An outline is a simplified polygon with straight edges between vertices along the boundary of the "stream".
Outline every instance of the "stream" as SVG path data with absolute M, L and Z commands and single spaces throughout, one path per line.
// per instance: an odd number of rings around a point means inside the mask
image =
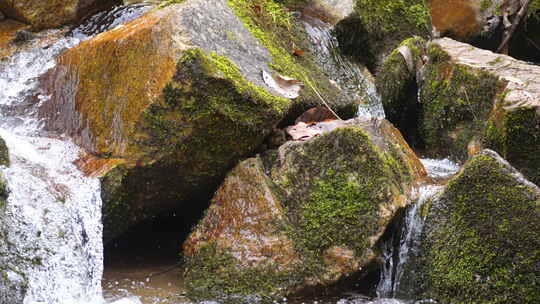
M 9 299 L 1 292 L 0 302 L 29 304 L 38 303 L 103 303 L 101 284 L 103 269 L 103 256 L 100 183 L 98 179 L 85 176 L 74 164 L 82 152 L 72 141 L 60 134 L 50 134 L 43 131 L 42 124 L 37 115 L 39 109 L 49 98 L 38 90 L 38 78 L 55 65 L 55 57 L 62 52 L 99 33 L 140 16 L 148 8 L 140 6 L 120 7 L 108 12 L 99 14 L 64 37 L 46 46 L 30 46 L 28 51 L 23 51 L 0 63 L 0 134 L 9 149 L 10 166 L 0 168 L 0 173 L 7 183 L 9 196 L 5 205 L 1 210 L 3 220 L 0 224 L 0 270 L 5 270 L 7 275 L 0 279 L 0 290 L 12 290 Z M 62 30 L 52 30 L 41 34 L 62 36 Z M 100 19 L 100 27 L 88 26 Z
M 109 12 L 97 14 L 56 41 L 46 46 L 37 46 L 21 52 L 0 63 L 0 137 L 4 139 L 9 150 L 10 167 L 0 167 L 1 178 L 7 181 L 9 195 L 5 207 L 0 209 L 4 220 L 0 224 L 0 270 L 7 270 L 7 278 L 0 278 L 0 289 L 13 291 L 17 298 L 6 299 L 0 292 L 0 302 L 32 304 L 101 304 L 105 303 L 126 304 L 157 304 L 188 303 L 181 284 L 182 268 L 174 266 L 178 259 L 130 255 L 111 257 L 111 266 L 104 269 L 104 253 L 102 237 L 100 183 L 98 179 L 85 176 L 74 164 L 83 151 L 70 140 L 61 134 L 53 134 L 43 131 L 42 122 L 36 117 L 40 107 L 47 101 L 48 96 L 41 94 L 38 88 L 38 78 L 55 65 L 55 57 L 85 40 L 137 17 L 149 9 L 145 6 L 135 5 L 127 7 L 118 7 Z M 414 251 L 424 222 L 420 211 L 424 203 L 436 195 L 443 186 L 427 185 L 418 189 L 418 201 L 407 209 L 401 234 L 395 234 L 383 247 L 385 262 L 377 289 L 378 299 L 371 299 L 355 293 L 333 298 L 303 300 L 298 303 L 329 304 L 402 304 L 407 302 L 393 298 L 400 285 L 403 267 L 410 253 Z M 365 77 L 361 67 L 339 53 L 337 41 L 332 34 L 332 27 L 316 19 L 308 18 L 303 21 L 312 43 L 312 50 L 321 68 L 349 98 L 363 100 L 359 105 L 358 116 L 384 119 L 384 112 L 373 82 Z M 422 159 L 430 176 L 437 180 L 444 180 L 458 171 L 460 166 L 448 160 Z M 46 35 L 63 35 L 62 29 L 44 33 Z M 282 303 L 296 303 L 285 298 Z M 24 286 L 30 286 L 25 294 L 22 290 Z

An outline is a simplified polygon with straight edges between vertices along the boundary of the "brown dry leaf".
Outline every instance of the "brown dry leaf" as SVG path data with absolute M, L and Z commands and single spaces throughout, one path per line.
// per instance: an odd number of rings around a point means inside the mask
M 303 122 L 298 123 L 298 124 L 288 127 L 285 129 L 287 133 L 291 136 L 293 140 L 299 140 L 304 141 L 316 136 L 318 136 L 322 134 L 322 130 L 316 127 L 316 125 L 309 125 Z
M 304 51 L 300 49 L 295 49 L 297 48 L 293 49 L 292 54 L 299 57 L 303 57 L 305 55 L 305 51 Z
M 323 121 L 339 119 L 334 115 L 334 113 L 327 108 L 325 107 L 315 107 L 310 109 L 305 112 L 295 120 L 295 123 L 304 122 L 309 124 L 310 123 L 314 123 Z

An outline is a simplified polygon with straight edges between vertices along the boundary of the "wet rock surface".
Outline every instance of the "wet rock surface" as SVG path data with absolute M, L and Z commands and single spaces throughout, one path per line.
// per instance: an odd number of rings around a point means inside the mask
M 184 244 L 184 252 L 188 257 L 186 279 L 190 295 L 195 298 L 231 295 L 256 295 L 264 298 L 284 296 L 300 292 L 321 293 L 339 280 L 356 274 L 377 256 L 372 247 L 398 210 L 407 204 L 407 195 L 413 185 L 425 177 L 424 169 L 396 130 L 387 121 L 358 119 L 344 122 L 336 121 L 319 123 L 324 125 L 322 135 L 303 142 L 291 141 L 268 154 L 242 162 L 229 175 L 217 192 L 205 217 Z
M 438 37 L 447 36 L 462 41 L 469 41 L 481 35 L 487 36 L 494 35 L 501 22 L 501 6 L 503 1 L 498 0 L 492 1 L 470 0 L 455 0 L 451 1 L 431 0 L 428 3 L 434 34 Z
M 417 54 L 411 57 L 413 65 L 407 65 L 402 53 L 396 51 L 384 61 L 387 68 L 378 75 L 380 88 L 386 89 L 383 94 L 383 103 L 390 119 L 400 126 L 404 118 L 398 117 L 404 113 L 416 113 L 416 123 L 412 127 L 427 154 L 440 157 L 450 156 L 456 159 L 463 160 L 483 146 L 495 149 L 534 182 L 538 183 L 538 155 L 540 131 L 539 119 L 540 89 L 537 76 L 540 72 L 538 66 L 517 60 L 511 57 L 476 48 L 470 45 L 447 38 L 435 40 L 424 47 L 421 45 L 407 46 L 409 54 Z M 411 84 L 418 86 L 418 100 L 413 92 L 407 91 Z
M 273 75 L 284 67 L 276 64 L 276 48 L 260 37 L 264 33 L 255 30 L 249 15 L 244 15 L 245 5 L 220 0 L 209 5 L 208 1 L 198 0 L 169 6 L 149 13 L 131 22 L 104 33 L 68 51 L 58 58 L 58 65 L 43 78 L 42 85 L 51 99 L 40 109 L 49 130 L 65 132 L 89 152 L 78 164 L 90 175 L 103 175 L 104 221 L 113 231 L 106 230 L 105 239 L 110 240 L 131 225 L 163 210 L 174 207 L 195 197 L 209 195 L 227 172 L 238 160 L 252 152 L 263 143 L 264 139 L 287 114 L 291 107 L 306 102 L 305 92 L 312 92 L 319 83 L 330 83 L 328 79 L 314 80 L 313 75 L 295 71 L 310 81 L 310 86 L 302 91 L 298 102 L 288 98 L 263 80 L 263 75 Z M 330 101 L 334 106 L 340 99 L 334 99 Z M 285 66 L 293 68 L 294 62 Z M 349 109 L 351 104 L 341 104 Z
M 10 17 L 31 25 L 32 28 L 36 30 L 47 28 L 52 28 L 69 23 L 74 22 L 83 17 L 99 10 L 115 4 L 120 4 L 120 1 L 110 0 L 91 0 L 81 1 L 77 0 L 61 1 L 57 1 L 21 0 L 23 1 L 16 0 L 12 1 L 6 0 L 0 1 L 0 8 L 6 15 Z
M 451 180 L 437 200 L 430 203 L 422 238 L 422 243 L 419 257 L 411 266 L 419 294 L 426 298 L 430 298 L 442 303 L 490 302 L 495 303 L 535 303 L 539 295 L 540 262 L 540 189 L 527 180 L 496 153 L 490 150 L 484 150 L 471 159 L 457 176 Z

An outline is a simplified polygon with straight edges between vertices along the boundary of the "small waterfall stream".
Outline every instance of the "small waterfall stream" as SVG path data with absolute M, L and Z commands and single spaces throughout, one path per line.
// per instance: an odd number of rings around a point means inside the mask
M 382 244 L 383 257 L 385 262 L 381 270 L 380 279 L 377 289 L 377 295 L 382 298 L 392 298 L 409 294 L 402 286 L 405 267 L 411 256 L 418 254 L 418 250 L 420 243 L 420 236 L 424 225 L 426 213 L 423 212 L 425 204 L 435 199 L 444 187 L 441 185 L 423 185 L 417 191 L 417 199 L 415 203 L 408 207 L 402 221 L 400 229 L 391 235 L 389 239 Z M 435 159 L 421 159 L 427 171 L 429 176 L 435 180 L 444 180 L 449 178 L 460 170 L 459 165 L 448 159 L 437 160 Z
M 37 114 L 39 108 L 49 98 L 39 93 L 37 78 L 55 65 L 55 57 L 65 50 L 75 46 L 85 39 L 138 16 L 148 9 L 142 6 L 117 8 L 110 12 L 96 15 L 109 18 L 93 30 L 86 30 L 96 19 L 90 21 L 68 35 L 45 47 L 35 46 L 23 51 L 0 63 L 0 135 L 9 149 L 10 166 L 0 168 L 0 174 L 6 182 L 9 194 L 6 204 L 0 207 L 3 219 L 0 225 L 0 270 L 4 275 L 0 277 L 0 292 L 0 303 L 49 303 L 102 303 L 101 279 L 103 270 L 103 256 L 100 185 L 98 179 L 85 176 L 74 164 L 82 151 L 73 142 L 59 134 L 48 134 L 44 132 Z M 39 34 L 47 36 L 61 33 L 57 30 Z
M 303 24 L 311 41 L 311 50 L 316 62 L 322 71 L 325 72 L 334 83 L 341 91 L 345 98 L 356 101 L 360 100 L 357 116 L 380 118 L 384 118 L 385 116 L 380 97 L 376 90 L 374 82 L 368 78 L 360 65 L 352 61 L 341 53 L 339 49 L 339 43 L 333 32 L 333 26 L 318 19 L 305 15 Z

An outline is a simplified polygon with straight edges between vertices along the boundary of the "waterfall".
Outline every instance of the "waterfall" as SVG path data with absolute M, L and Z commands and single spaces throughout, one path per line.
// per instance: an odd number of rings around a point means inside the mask
M 382 244 L 382 248 L 384 263 L 381 270 L 379 283 L 377 287 L 377 296 L 382 297 L 394 298 L 392 297 L 407 295 L 410 291 L 404 289 L 404 273 L 411 270 L 406 269 L 407 263 L 411 257 L 417 255 L 421 240 L 420 237 L 424 224 L 426 215 L 423 211 L 426 203 L 436 201 L 436 197 L 440 193 L 444 186 L 440 185 L 423 185 L 417 189 L 416 202 L 407 208 L 400 227 Z M 427 171 L 429 176 L 436 180 L 447 179 L 459 171 L 459 165 L 447 159 L 440 160 L 430 159 L 421 159 Z
M 42 130 L 42 123 L 37 116 L 40 106 L 47 102 L 48 97 L 40 93 L 38 82 L 40 76 L 55 65 L 55 56 L 98 33 L 134 18 L 148 9 L 139 6 L 117 8 L 110 12 L 98 14 L 102 17 L 115 13 L 123 18 L 100 19 L 102 24 L 96 30 L 82 31 L 94 23 L 92 19 L 68 35 L 46 46 L 40 46 L 30 40 L 28 50 L 20 52 L 0 63 L 0 136 L 5 142 L 9 150 L 10 166 L 0 168 L 0 175 L 6 183 L 9 194 L 5 206 L 0 206 L 0 303 L 49 303 L 102 303 L 101 282 L 103 263 L 100 184 L 98 179 L 85 176 L 74 164 L 82 152 L 70 139 L 58 134 L 48 134 Z M 39 36 L 61 36 L 61 30 L 39 32 Z
M 372 80 L 365 76 L 366 72 L 363 71 L 361 66 L 342 54 L 339 49 L 339 43 L 337 39 L 333 34 L 333 26 L 318 19 L 308 16 L 304 16 L 304 26 L 311 42 L 311 48 L 315 61 L 323 72 L 327 74 L 335 86 L 340 89 L 344 98 L 354 101 L 360 101 L 357 116 L 369 118 L 384 118 L 385 116 L 380 97 Z

